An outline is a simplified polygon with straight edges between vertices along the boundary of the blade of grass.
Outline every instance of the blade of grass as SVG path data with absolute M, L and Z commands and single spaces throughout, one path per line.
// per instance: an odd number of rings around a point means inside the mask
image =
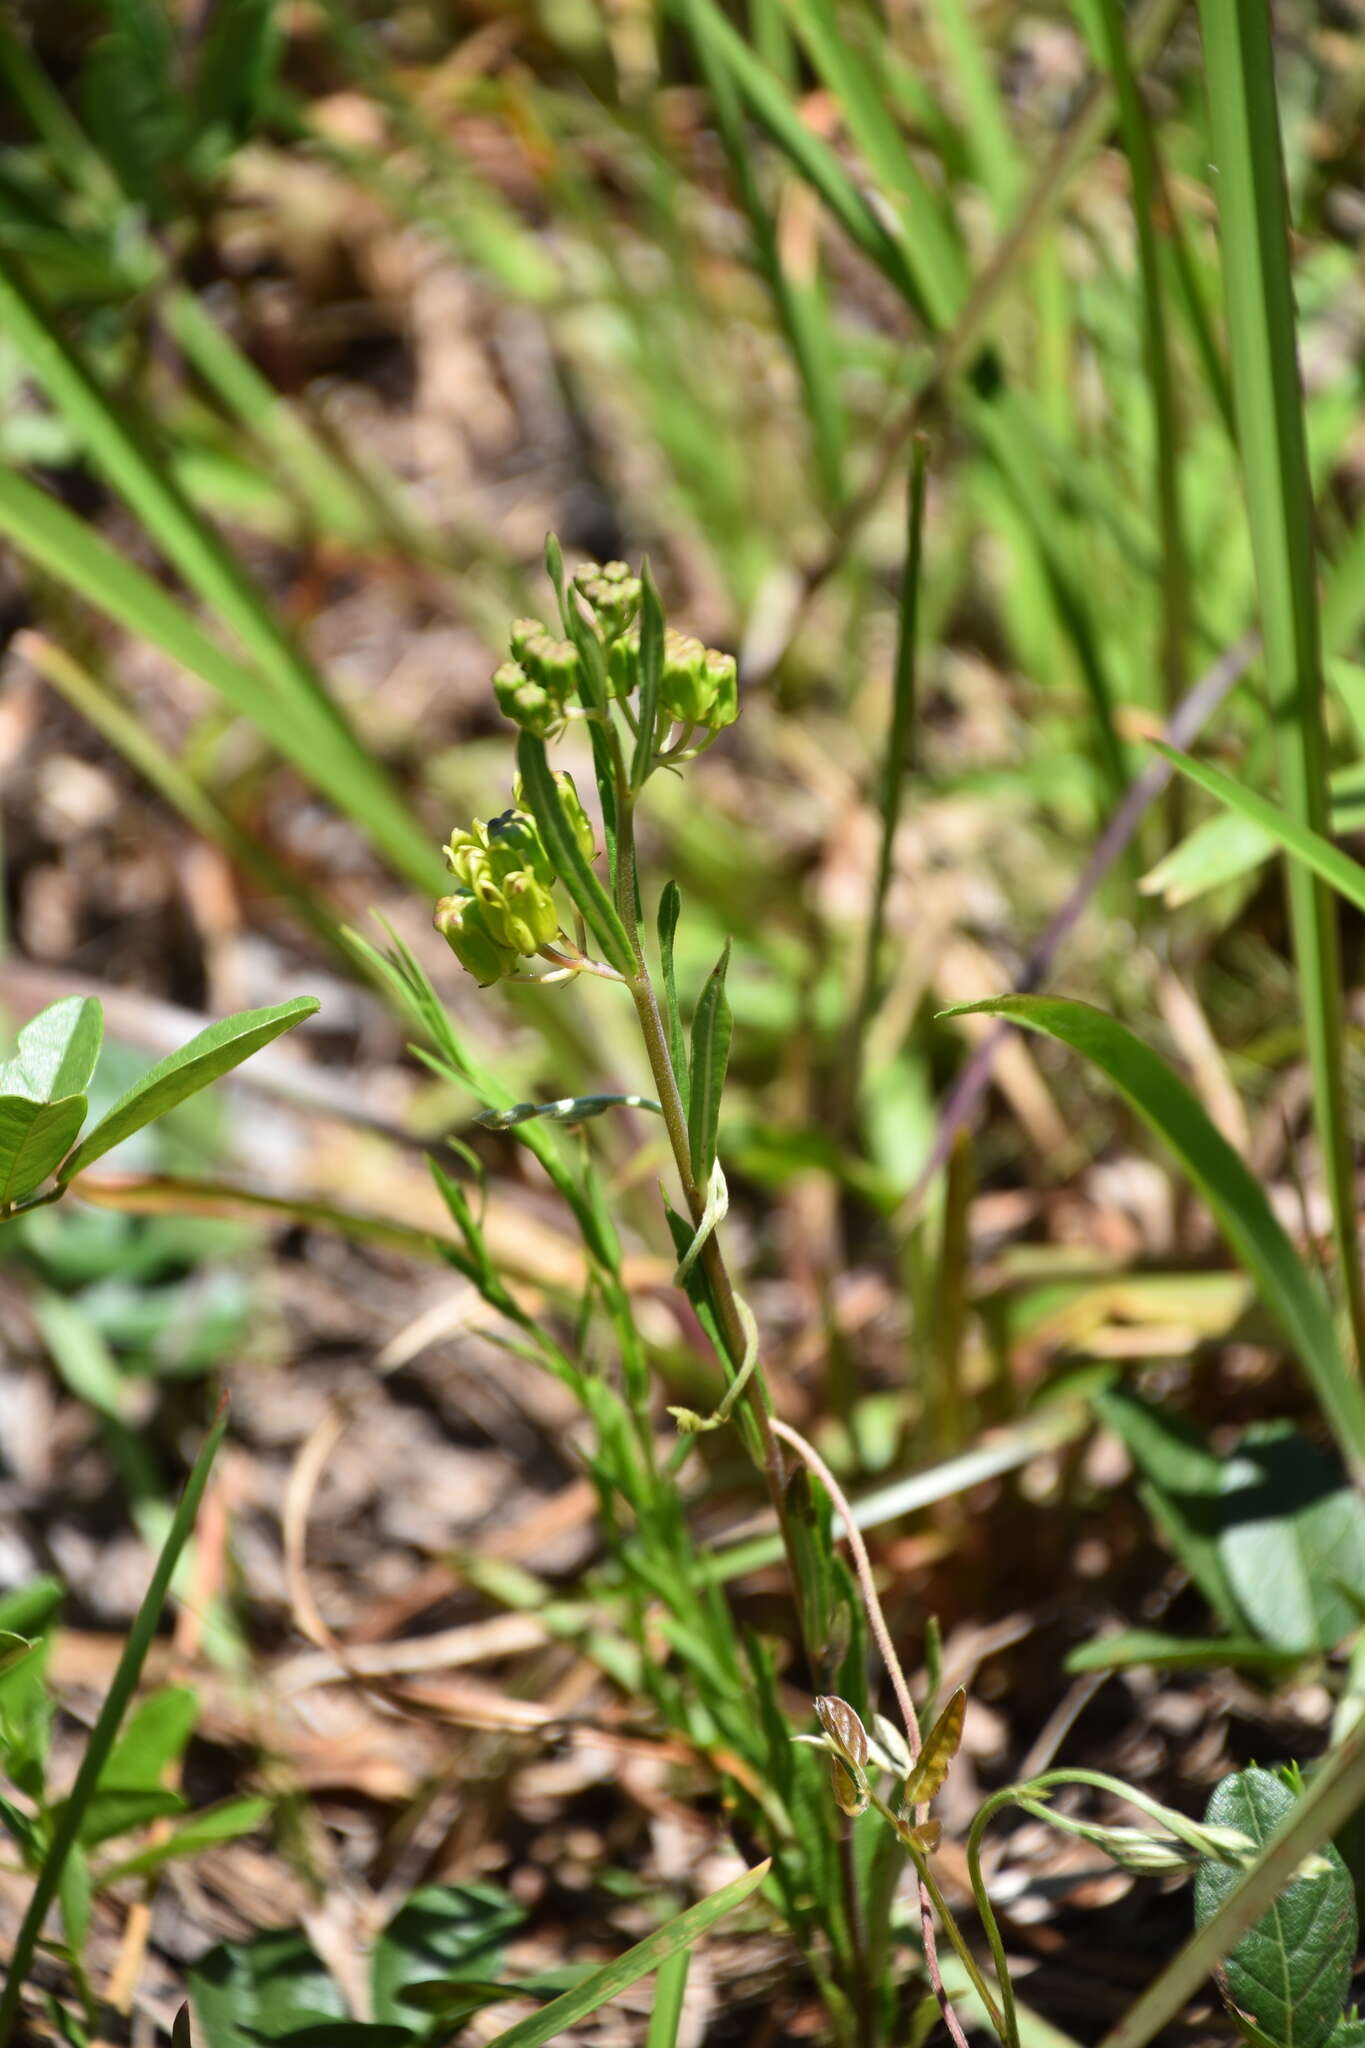
M 1199 0 L 1213 138 L 1235 407 L 1258 591 L 1271 711 L 1278 743 L 1281 790 L 1287 812 L 1320 837 L 1329 830 L 1320 631 L 1313 545 L 1314 525 L 1298 366 L 1286 191 L 1268 9 L 1264 0 Z M 1340 945 L 1335 905 L 1322 877 L 1292 862 L 1287 876 L 1301 1003 L 1313 1083 L 1317 1131 L 1357 1369 L 1365 1362 L 1365 1287 L 1357 1244 L 1350 1116 L 1344 1076 Z
M 224 1402 L 196 1459 L 154 1569 L 149 1587 L 132 1625 L 112 1681 L 89 1738 L 71 1793 L 61 1808 L 46 1855 L 10 1956 L 8 1973 L 0 2002 L 0 2048 L 9 2042 L 18 2016 L 21 1996 L 48 1911 L 57 1894 L 67 1860 L 77 1840 L 84 1816 L 134 1692 L 160 1618 L 178 1560 L 191 1534 L 212 1465 L 226 1426 L 227 1410 Z
M 593 2013 L 679 1953 L 689 1950 L 705 1932 L 752 1894 L 765 1879 L 771 1866 L 767 1859 L 704 1900 L 683 1912 L 643 1941 L 532 2016 L 497 2035 L 489 2048 L 538 2048 L 564 2036 L 564 2031 Z
M 1295 861 L 1301 862 L 1330 887 L 1358 908 L 1365 909 L 1365 867 L 1288 813 L 1211 766 L 1155 741 L 1157 751 L 1184 775 L 1234 812 L 1255 825 Z
M 1153 1051 L 1117 1020 L 1086 1003 L 1042 996 L 1006 996 L 989 1001 L 956 1006 L 946 1015 L 983 1014 L 1004 1018 L 1059 1040 L 1097 1065 L 1153 1132 L 1172 1150 L 1277 1319 L 1292 1350 L 1311 1380 L 1346 1463 L 1357 1477 L 1365 1477 L 1365 1394 L 1342 1354 L 1328 1300 L 1274 1216 L 1264 1189 L 1216 1128 L 1190 1090 Z
M 0 250 L 0 323 L 55 405 L 77 432 L 96 464 L 142 522 L 152 539 L 191 587 L 240 641 L 262 678 L 257 695 L 273 700 L 276 743 L 282 722 L 297 729 L 293 749 L 318 750 L 350 788 L 347 811 L 363 823 L 400 870 L 425 887 L 433 871 L 433 854 L 420 828 L 356 740 L 319 677 L 272 614 L 270 607 L 234 556 L 171 480 L 168 466 L 146 445 L 66 343 L 15 265 Z M 117 582 L 128 567 L 115 557 Z M 24 546 L 23 527 L 13 537 Z
M 927 459 L 927 448 L 922 439 L 914 445 L 909 479 L 906 552 L 902 572 L 890 724 L 881 766 L 879 798 L 881 833 L 877 867 L 866 931 L 860 982 L 846 1042 L 848 1050 L 843 1083 L 843 1106 L 845 1117 L 857 1102 L 863 1050 L 879 991 L 878 971 L 883 942 L 886 904 L 893 872 L 895 839 L 900 819 L 906 778 L 911 766 L 916 696 L 918 619 Z
M 646 2048 L 676 2048 L 690 1964 L 690 1950 L 684 1949 L 665 1961 L 657 1972 L 654 1994 L 654 2003 L 646 2039 Z

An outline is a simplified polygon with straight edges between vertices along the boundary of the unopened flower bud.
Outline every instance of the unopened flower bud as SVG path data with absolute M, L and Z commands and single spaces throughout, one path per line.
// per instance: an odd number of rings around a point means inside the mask
M 524 871 L 533 875 L 544 884 L 551 885 L 556 877 L 533 818 L 520 809 L 510 809 L 487 822 L 484 830 L 489 869 L 500 882 L 516 872 Z
M 559 920 L 550 891 L 527 872 L 511 874 L 503 886 L 501 912 L 489 910 L 487 915 L 490 928 L 520 954 L 532 955 L 555 938 L 559 930 Z
M 638 686 L 640 643 L 638 627 L 633 627 L 611 642 L 607 656 L 608 686 L 610 696 L 619 699 L 627 699 Z
M 712 730 L 719 730 L 734 722 L 739 714 L 737 664 L 734 657 L 714 650 L 708 650 L 705 659 L 705 674 L 711 699 L 699 721 Z
M 523 668 L 561 708 L 577 686 L 579 674 L 578 654 L 571 641 L 555 639 L 546 631 L 533 636 L 524 643 L 519 656 Z
M 705 670 L 706 651 L 700 640 L 669 629 L 666 634 L 660 688 L 660 706 L 672 719 L 685 724 L 700 723 L 710 700 Z
M 506 661 L 493 674 L 492 685 L 497 703 L 504 716 L 523 730 L 543 739 L 552 736 L 563 723 L 563 706 L 516 661 Z
M 624 562 L 613 561 L 603 565 L 588 563 L 573 577 L 575 587 L 590 606 L 606 640 L 610 643 L 619 638 L 635 616 L 641 600 L 641 583 Z
M 483 908 L 472 896 L 458 893 L 442 899 L 435 905 L 434 924 L 445 938 L 463 967 L 485 986 L 512 972 L 516 964 L 516 954 L 512 949 L 501 944 L 489 928 Z

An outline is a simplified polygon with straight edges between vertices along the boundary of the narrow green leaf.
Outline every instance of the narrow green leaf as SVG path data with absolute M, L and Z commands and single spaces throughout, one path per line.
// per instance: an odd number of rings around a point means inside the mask
M 676 882 L 670 879 L 661 894 L 658 913 L 658 935 L 664 1002 L 664 1019 L 673 1069 L 685 1112 L 688 1107 L 690 1090 L 685 1043 L 678 1002 L 674 956 L 675 937 L 681 912 L 681 896 Z
M 210 1847 L 257 1830 L 272 1813 L 272 1801 L 260 1796 L 244 1796 L 226 1800 L 196 1813 L 164 1839 L 98 1873 L 96 1885 L 100 1890 L 128 1878 L 149 1878 L 170 1861 L 195 1855 Z
M 664 646 L 664 614 L 647 558 L 641 568 L 642 596 L 641 600 L 638 711 L 639 723 L 631 772 L 631 787 L 638 791 L 648 778 L 653 755 Z
M 1355 1961 L 1357 1921 L 1353 1884 L 1338 1851 L 1327 1841 L 1317 1853 L 1322 1866 L 1314 1874 L 1300 1876 L 1284 1889 L 1264 1917 L 1251 1926 L 1226 1956 L 1218 1976 L 1220 1989 L 1239 2022 L 1249 2020 L 1261 2035 L 1283 2048 L 1324 2048 L 1340 2020 Z M 1298 1803 L 1290 1788 L 1273 1773 L 1255 1767 L 1227 1775 L 1213 1791 L 1204 1815 L 1207 1824 L 1237 1828 L 1261 1846 Z M 1202 1929 L 1235 1886 L 1239 1873 L 1235 1868 L 1206 1859 L 1196 1873 L 1194 1891 L 1195 1924 Z
M 542 740 L 524 731 L 519 737 L 517 753 L 522 786 L 554 868 L 603 952 L 605 961 L 628 979 L 635 975 L 635 961 L 627 931 L 608 894 L 582 854 L 564 814 Z
M 59 1000 L 34 1016 L 18 1033 L 15 1055 L 0 1068 L 0 1095 L 25 1096 L 36 1102 L 48 1102 L 85 1093 L 99 1055 L 103 1033 L 103 1010 L 96 998 L 72 997 Z
M 586 706 L 604 712 L 608 699 L 608 682 L 604 649 L 595 629 L 587 620 L 572 588 L 566 581 L 561 548 L 556 535 L 549 534 L 546 543 L 546 567 L 556 593 L 563 630 L 578 652 L 580 668 L 580 691 Z
M 1173 766 L 1322 879 L 1358 908 L 1365 908 L 1365 867 L 1331 843 L 1326 837 L 1215 768 L 1156 741 L 1152 744 Z
M 683 2006 L 690 1965 L 690 1951 L 684 1948 L 665 1961 L 657 1971 L 653 2007 L 644 2048 L 676 2048 L 683 2012 Z
M 1279 1322 L 1292 1351 L 1309 1376 L 1351 1470 L 1365 1477 L 1365 1396 L 1341 1354 L 1330 1308 L 1318 1282 L 1300 1259 L 1272 1211 L 1263 1187 L 1211 1122 L 1191 1092 L 1155 1054 L 1120 1023 L 1088 1004 L 1056 998 L 1011 995 L 985 1002 L 963 1005 L 945 1014 L 994 1014 L 1058 1039 L 1093 1062 L 1175 1154 Z
M 1365 1500 L 1288 1422 L 1270 1422 L 1246 1430 L 1236 1452 L 1223 1462 L 1219 1546 L 1223 1566 L 1247 1620 L 1267 1641 L 1288 1652 L 1330 1652 L 1358 1627 L 1365 1610 Z
M 1286 186 L 1268 0 L 1199 0 L 1203 38 L 1238 443 L 1258 591 L 1267 686 L 1279 753 L 1280 785 L 1286 811 L 1305 830 L 1324 837 L 1329 815 L 1314 520 L 1297 349 Z M 1301 1009 L 1313 1084 L 1316 1129 L 1331 1210 L 1340 1281 L 1349 1312 L 1357 1371 L 1365 1367 L 1365 1294 L 1356 1229 L 1355 1164 L 1344 1066 L 1341 961 L 1336 909 L 1320 875 L 1292 862 L 1287 877 Z
M 90 1735 L 73 1787 L 57 1822 L 22 1923 L 11 1950 L 9 1971 L 0 2000 L 0 2048 L 9 2042 L 44 1920 L 60 1885 L 67 1860 L 76 1846 L 85 1812 L 113 1746 L 158 1625 L 178 1560 L 191 1534 L 207 1480 L 227 1422 L 227 1411 L 224 1403 L 194 1463 L 143 1600 L 129 1632 L 116 1671 Z
M 198 1716 L 198 1699 L 191 1687 L 167 1686 L 150 1695 L 136 1707 L 110 1757 L 100 1782 L 100 1790 L 160 1787 L 167 1769 L 181 1758 Z
M 706 980 L 692 1022 L 688 1120 L 692 1173 L 702 1191 L 708 1186 L 716 1152 L 721 1101 L 727 1071 L 733 1023 L 725 989 L 731 947 L 728 939 L 722 954 Z
M 0 530 L 21 554 L 135 634 L 145 638 L 209 684 L 235 710 L 248 717 L 305 778 L 347 813 L 405 876 L 424 888 L 438 884 L 443 872 L 437 852 L 354 739 L 305 703 L 276 690 L 257 669 L 223 651 L 173 596 L 52 497 L 0 463 Z
M 563 2037 L 565 2031 L 601 2008 L 643 1977 L 657 1970 L 672 1956 L 691 1947 L 709 1929 L 751 1895 L 765 1879 L 771 1866 L 767 1859 L 703 1901 L 683 1912 L 615 1961 L 594 1972 L 579 1985 L 540 2011 L 496 2036 L 489 2048 L 540 2048 Z
M 132 1086 L 92 1129 L 64 1169 L 63 1180 L 68 1180 L 129 1136 L 200 1090 L 318 1010 L 317 998 L 299 997 L 275 1006 L 244 1012 L 218 1021 L 156 1065 Z
M 78 1839 L 82 1846 L 92 1847 L 146 1825 L 155 1820 L 183 1813 L 187 1804 L 182 1795 L 166 1788 L 97 1788 L 87 1803 L 81 1820 Z
M 1073 1674 L 1148 1666 L 1164 1669 L 1213 1670 L 1223 1668 L 1285 1670 L 1299 1661 L 1298 1656 L 1249 1636 L 1186 1638 L 1151 1630 L 1133 1629 L 1099 1637 L 1068 1652 L 1064 1669 Z
M 34 1192 L 62 1162 L 80 1133 L 88 1107 L 86 1096 L 77 1095 L 53 1102 L 36 1102 L 25 1096 L 0 1095 L 0 1208 L 16 1203 Z

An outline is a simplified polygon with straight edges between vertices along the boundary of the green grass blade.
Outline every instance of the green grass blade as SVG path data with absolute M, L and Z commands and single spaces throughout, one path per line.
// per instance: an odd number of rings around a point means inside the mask
M 544 2044 L 563 2038 L 565 2031 L 604 2006 L 644 1976 L 661 1968 L 671 1957 L 690 1949 L 702 1935 L 751 1895 L 767 1876 L 771 1863 L 766 1860 L 683 1913 L 643 1941 L 532 2016 L 497 2035 L 489 2048 L 544 2048 Z
M 657 1972 L 653 2006 L 644 2048 L 676 2048 L 690 1963 L 690 1951 L 684 1948 L 663 1963 Z
M 91 457 L 185 581 L 238 639 L 263 678 L 259 694 L 275 699 L 272 737 L 278 742 L 282 722 L 297 727 L 294 747 L 318 748 L 321 758 L 340 765 L 352 794 L 346 808 L 367 823 L 374 837 L 413 880 L 430 875 L 433 856 L 414 822 L 357 742 L 318 676 L 274 617 L 270 608 L 234 556 L 171 480 L 169 466 L 147 447 L 69 347 L 15 267 L 0 250 L 0 323 L 55 405 L 80 436 Z
M 1156 749 L 1189 779 L 1254 826 L 1353 905 L 1365 910 L 1365 868 L 1326 838 L 1309 829 L 1290 814 L 1209 765 L 1156 741 Z
M 638 791 L 649 776 L 655 743 L 655 731 L 663 660 L 665 625 L 662 607 L 647 558 L 642 564 L 641 579 L 639 688 L 638 699 L 638 729 L 631 770 L 631 786 Z
M 227 1411 L 224 1403 L 196 1459 L 154 1569 L 149 1587 L 132 1625 L 112 1681 L 89 1738 L 71 1793 L 61 1808 L 46 1855 L 10 1956 L 8 1974 L 0 2001 L 0 2048 L 9 2042 L 18 2016 L 21 1996 L 48 1911 L 58 1891 L 66 1863 L 78 1839 L 84 1815 L 112 1749 L 158 1625 L 178 1560 L 191 1534 L 205 1486 L 226 1425 Z
M 1083 1055 L 1103 1072 L 1142 1119 L 1172 1150 L 1260 1291 L 1314 1387 L 1347 1464 L 1357 1476 L 1365 1477 L 1365 1395 L 1342 1355 L 1328 1300 L 1273 1214 L 1264 1189 L 1216 1128 L 1192 1093 L 1152 1050 L 1120 1023 L 1089 1004 L 1052 997 L 1008 996 L 956 1007 L 945 1014 L 984 1014 L 1002 1017 L 1056 1039 Z
M 1286 191 L 1267 0 L 1200 0 L 1236 415 L 1258 589 L 1268 688 L 1278 744 L 1281 793 L 1290 816 L 1321 837 L 1328 828 L 1320 632 L 1313 548 L 1314 525 L 1297 357 Z M 1365 1356 L 1365 1295 L 1356 1236 L 1353 1164 L 1342 1049 L 1341 964 L 1335 905 L 1323 880 L 1303 866 L 1290 864 L 1288 886 L 1303 1017 L 1313 1081 L 1317 1129 L 1358 1368 Z
M 781 81 L 773 75 L 737 33 L 714 0 L 673 0 L 674 11 L 684 14 L 684 24 L 695 37 L 705 39 L 712 61 L 722 63 L 758 124 L 819 195 L 849 237 L 912 303 L 919 303 L 919 290 L 900 237 L 890 232 L 832 152 L 800 117 Z
M 437 891 L 445 874 L 438 853 L 351 736 L 277 693 L 257 670 L 223 651 L 175 598 L 52 497 L 0 463 L 0 530 L 19 552 L 131 632 L 147 640 L 211 686 L 232 709 L 248 719 L 317 788 L 358 824 L 404 876 L 425 890 Z

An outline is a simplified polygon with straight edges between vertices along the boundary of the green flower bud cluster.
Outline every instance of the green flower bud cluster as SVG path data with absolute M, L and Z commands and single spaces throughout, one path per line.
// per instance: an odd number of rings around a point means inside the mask
M 544 739 L 554 735 L 564 724 L 567 704 L 579 681 L 579 658 L 571 642 L 555 639 L 539 620 L 524 619 L 514 622 L 510 636 L 511 658 L 500 665 L 493 675 L 493 692 L 504 715 L 523 729 Z
M 700 640 L 669 627 L 665 634 L 659 697 L 659 736 L 663 735 L 671 724 L 700 725 L 716 732 L 734 722 L 739 713 L 736 658 L 705 646 Z M 612 695 L 625 698 L 638 684 L 640 643 L 638 625 L 615 642 L 609 650 L 608 665 Z
M 520 807 L 523 793 L 517 784 L 517 807 L 453 834 L 444 855 L 458 888 L 436 904 L 434 922 L 463 966 L 484 986 L 514 972 L 520 957 L 533 955 L 556 938 L 561 925 L 552 894 L 557 877 L 532 816 Z M 584 858 L 592 858 L 594 833 L 569 774 L 555 774 L 560 802 Z
M 573 577 L 574 586 L 591 609 L 605 641 L 610 645 L 624 633 L 638 612 L 642 594 L 641 579 L 630 571 L 627 564 L 612 560 L 604 565 L 588 563 Z

